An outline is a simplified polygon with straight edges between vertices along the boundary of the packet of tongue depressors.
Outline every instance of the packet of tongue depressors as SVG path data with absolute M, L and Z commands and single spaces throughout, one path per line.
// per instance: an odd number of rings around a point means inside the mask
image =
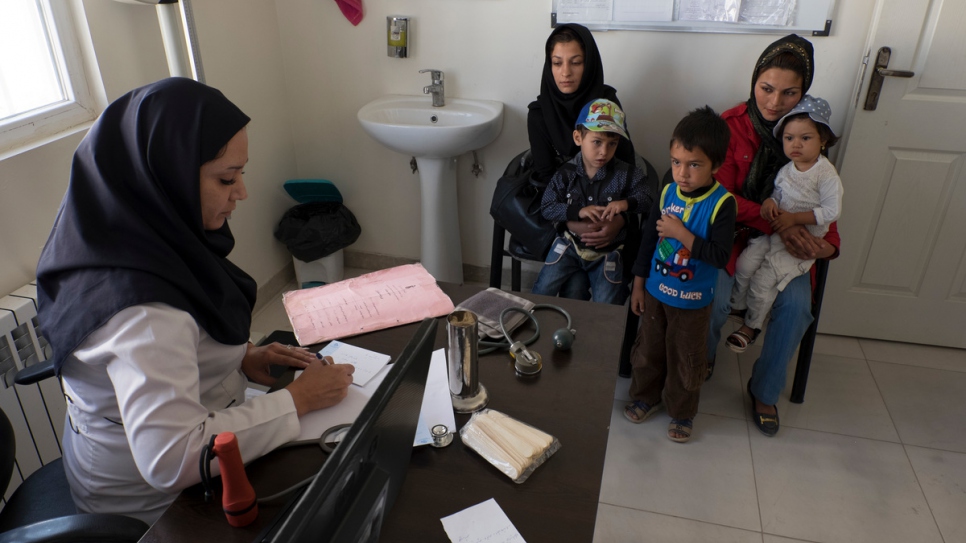
M 470 419 L 459 432 L 463 443 L 475 451 L 518 484 L 524 482 L 536 468 L 544 462 L 560 448 L 560 442 L 553 436 L 495 410 L 485 409 L 472 415 Z

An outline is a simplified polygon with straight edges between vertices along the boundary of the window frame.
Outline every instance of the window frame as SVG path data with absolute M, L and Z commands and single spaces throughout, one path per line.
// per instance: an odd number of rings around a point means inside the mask
M 80 35 L 86 32 L 86 20 L 80 2 L 61 0 L 38 0 L 48 33 L 47 39 L 51 46 L 66 96 L 64 101 L 28 111 L 0 121 L 0 159 L 32 148 L 57 138 L 89 127 L 103 108 L 102 90 L 97 94 L 92 88 L 92 79 L 89 75 L 86 52 L 91 51 L 89 34 L 85 35 L 88 43 L 82 43 Z

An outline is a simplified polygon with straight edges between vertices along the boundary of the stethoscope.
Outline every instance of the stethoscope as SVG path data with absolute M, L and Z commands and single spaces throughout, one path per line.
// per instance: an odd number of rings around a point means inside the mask
M 518 307 L 508 307 L 501 312 L 499 319 L 500 329 L 507 341 L 479 340 L 479 355 L 484 355 L 502 349 L 506 349 L 514 360 L 517 373 L 524 376 L 536 375 L 542 368 L 542 358 L 539 353 L 526 349 L 540 337 L 540 325 L 533 313 L 538 309 L 547 309 L 555 311 L 563 315 L 567 320 L 566 328 L 556 329 L 551 340 L 556 350 L 569 350 L 572 346 L 575 339 L 576 330 L 572 329 L 572 319 L 569 313 L 561 307 L 551 304 L 536 304 L 529 310 Z M 512 312 L 521 313 L 534 324 L 535 330 L 533 334 L 529 339 L 522 341 L 514 341 L 505 328 L 505 316 Z

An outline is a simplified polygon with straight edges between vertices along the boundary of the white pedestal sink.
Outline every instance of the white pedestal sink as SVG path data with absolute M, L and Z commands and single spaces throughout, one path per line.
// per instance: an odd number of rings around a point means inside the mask
M 457 198 L 456 157 L 466 152 L 479 149 L 491 143 L 501 132 L 503 121 L 503 103 L 493 101 L 446 98 L 446 106 L 433 107 L 430 96 L 389 95 L 375 100 L 360 108 L 357 116 L 364 130 L 384 146 L 396 152 L 416 157 L 420 173 L 422 210 L 421 227 L 421 263 L 437 280 L 461 284 L 463 280 Z

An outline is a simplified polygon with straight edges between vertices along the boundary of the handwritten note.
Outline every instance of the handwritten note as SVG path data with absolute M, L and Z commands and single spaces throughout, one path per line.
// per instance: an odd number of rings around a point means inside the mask
M 385 367 L 389 363 L 391 356 L 364 349 L 338 341 L 333 341 L 320 351 L 319 355 L 332 357 L 336 364 L 349 364 L 354 365 L 353 384 L 361 387 L 366 385 L 369 380 Z
M 454 308 L 452 301 L 436 284 L 435 279 L 418 263 L 378 271 L 324 286 L 283 293 L 283 304 L 299 344 L 307 345 L 419 321 L 428 317 L 438 317 L 452 312 Z
M 441 519 L 445 531 L 453 543 L 526 543 L 522 537 L 513 525 L 500 506 L 492 498 L 486 501 L 449 516 Z

